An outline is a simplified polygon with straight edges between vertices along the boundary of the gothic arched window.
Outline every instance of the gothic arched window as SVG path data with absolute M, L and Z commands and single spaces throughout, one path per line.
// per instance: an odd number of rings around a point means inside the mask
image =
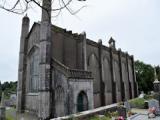
M 105 91 L 110 92 L 112 91 L 112 86 L 111 73 L 111 67 L 110 69 L 111 65 L 110 67 L 110 62 L 108 58 L 104 58 L 103 63 L 103 67 L 102 65 L 103 69 L 103 73 L 104 71 L 103 76 L 105 84 Z
M 117 60 L 114 60 L 114 81 L 117 85 L 117 90 L 120 91 L 120 86 L 121 88 L 120 81 L 120 71 L 119 64 Z
M 94 79 L 93 84 L 94 92 L 97 93 L 100 91 L 100 79 L 99 66 L 98 59 L 94 53 L 92 53 L 88 58 L 88 70 L 91 71 Z
M 31 54 L 29 58 L 31 58 L 29 60 L 29 64 L 30 70 L 29 68 L 30 73 L 29 71 L 30 75 L 30 82 L 29 80 L 30 85 L 29 83 L 30 86 L 29 89 L 30 87 L 30 92 L 38 92 L 38 88 L 39 74 L 39 54 L 37 53 L 39 53 L 37 49 L 34 49 Z
M 60 86 L 60 85 L 56 87 L 55 92 L 55 103 L 56 113 L 55 111 L 56 117 L 60 117 L 65 115 L 65 92 L 62 86 Z

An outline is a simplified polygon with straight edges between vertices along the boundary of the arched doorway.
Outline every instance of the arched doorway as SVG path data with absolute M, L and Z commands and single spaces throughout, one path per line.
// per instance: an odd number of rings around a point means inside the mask
M 83 91 L 82 91 L 78 94 L 77 101 L 77 112 L 82 112 L 83 111 L 88 110 L 88 99 L 86 93 Z

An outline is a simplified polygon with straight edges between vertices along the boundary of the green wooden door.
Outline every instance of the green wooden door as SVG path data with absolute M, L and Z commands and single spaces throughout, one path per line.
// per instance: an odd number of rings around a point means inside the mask
M 81 112 L 87 110 L 88 108 L 88 103 L 87 94 L 86 96 L 85 92 L 80 92 L 77 99 L 77 112 Z
M 80 112 L 84 111 L 83 106 L 83 94 L 79 94 L 77 104 L 77 108 L 78 112 Z

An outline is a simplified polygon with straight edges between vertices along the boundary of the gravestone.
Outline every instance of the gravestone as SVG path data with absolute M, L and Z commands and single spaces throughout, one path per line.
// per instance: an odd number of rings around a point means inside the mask
M 144 94 L 145 95 L 143 91 L 141 91 L 141 94 L 137 97 L 140 98 L 144 98 Z
M 127 111 L 130 111 L 131 109 L 130 103 L 127 101 L 126 102 L 125 100 L 124 105 Z
M 159 103 L 156 99 L 152 99 L 148 101 L 148 104 L 149 108 L 156 107 L 154 108 L 159 108 Z
M 153 108 L 153 106 L 156 110 L 156 114 L 160 115 L 159 100 L 158 102 L 156 99 L 153 99 L 148 101 L 148 106 L 149 108 Z

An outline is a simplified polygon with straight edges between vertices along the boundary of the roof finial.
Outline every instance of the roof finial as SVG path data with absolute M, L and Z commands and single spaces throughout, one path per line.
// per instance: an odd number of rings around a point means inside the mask
M 109 41 L 110 42 L 108 42 L 110 47 L 115 49 L 116 48 L 115 44 L 115 40 L 111 37 Z

